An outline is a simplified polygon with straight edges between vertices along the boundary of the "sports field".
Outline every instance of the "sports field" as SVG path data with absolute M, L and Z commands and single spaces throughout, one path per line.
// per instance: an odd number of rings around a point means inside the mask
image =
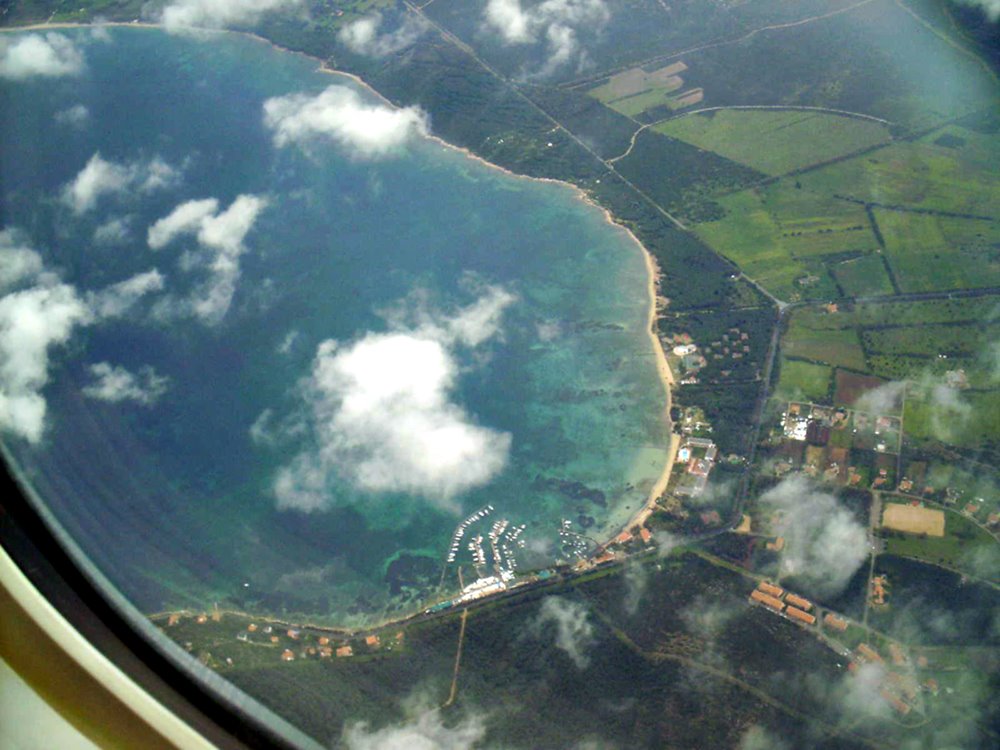
M 945 516 L 944 511 L 910 504 L 888 503 L 883 512 L 882 527 L 914 534 L 925 534 L 929 536 L 942 537 L 945 532 Z

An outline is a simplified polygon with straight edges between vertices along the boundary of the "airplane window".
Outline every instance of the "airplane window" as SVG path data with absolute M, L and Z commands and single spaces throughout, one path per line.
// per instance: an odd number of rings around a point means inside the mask
M 988 0 L 113 0 L 0 0 L 0 446 L 41 534 L 59 543 L 48 566 L 100 591 L 109 618 L 123 618 L 150 673 L 184 674 L 186 689 L 254 727 L 237 740 L 262 746 L 370 748 L 988 748 L 1000 744 L 1000 360 L 1000 5 Z

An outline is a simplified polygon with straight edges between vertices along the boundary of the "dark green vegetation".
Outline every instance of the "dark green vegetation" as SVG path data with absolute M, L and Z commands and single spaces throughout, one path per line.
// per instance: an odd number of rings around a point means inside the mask
M 998 645 L 1000 636 L 993 623 L 1000 601 L 1000 590 L 995 586 L 966 579 L 960 574 L 917 561 L 891 555 L 880 555 L 876 562 L 876 574 L 887 576 L 892 591 L 886 607 L 871 610 L 868 623 L 908 642 L 930 645 Z
M 542 592 L 530 592 L 498 606 L 483 606 L 468 613 L 455 702 L 445 715 L 448 724 L 479 715 L 486 723 L 485 746 L 497 741 L 512 747 L 560 747 L 571 736 L 631 747 L 735 747 L 751 725 L 796 745 L 823 748 L 894 747 L 904 740 L 929 741 L 926 728 L 910 730 L 864 716 L 851 701 L 853 683 L 842 658 L 806 631 L 745 601 L 756 581 L 688 553 L 680 557 L 657 559 Z M 391 632 L 383 633 L 378 647 L 360 647 L 361 637 L 352 639 L 353 657 L 310 655 L 321 633 L 303 631 L 292 641 L 281 628 L 278 645 L 258 645 L 237 640 L 250 620 L 225 614 L 219 622 L 185 619 L 163 631 L 210 663 L 228 678 L 324 743 L 340 738 L 343 727 L 366 720 L 378 726 L 406 720 L 405 701 L 417 702 L 425 709 L 444 703 L 449 692 L 461 618 L 453 615 L 407 627 L 402 643 Z M 576 651 L 554 647 L 558 627 L 541 613 L 552 610 L 570 613 L 581 629 L 569 642 L 579 647 Z M 983 696 L 968 686 L 957 696 L 978 713 Z M 936 659 L 963 659 L 962 651 L 948 651 Z M 295 660 L 282 663 L 279 654 L 289 647 Z M 881 645 L 881 635 L 870 633 L 860 637 Z M 261 640 L 262 621 L 250 638 Z

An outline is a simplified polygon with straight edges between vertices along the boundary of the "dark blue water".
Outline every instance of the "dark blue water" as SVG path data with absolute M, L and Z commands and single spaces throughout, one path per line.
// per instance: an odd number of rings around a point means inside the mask
M 82 295 L 155 267 L 165 276 L 165 290 L 145 299 L 123 318 L 78 327 L 66 345 L 50 348 L 45 438 L 33 445 L 8 430 L 3 442 L 52 511 L 111 580 L 146 611 L 218 600 L 261 609 L 294 609 L 345 621 L 371 619 L 416 608 L 421 587 L 391 598 L 385 572 L 398 556 L 428 557 L 439 572 L 453 529 L 463 515 L 489 502 L 514 523 L 526 523 L 523 565 L 540 565 L 562 557 L 556 531 L 563 517 L 594 538 L 611 533 L 643 502 L 665 459 L 664 399 L 646 329 L 647 277 L 640 247 L 567 187 L 508 176 L 434 140 L 420 138 L 386 159 L 358 159 L 328 141 L 302 149 L 276 147 L 261 115 L 268 97 L 355 83 L 317 70 L 314 62 L 242 36 L 174 37 L 149 29 L 113 29 L 110 42 L 93 41 L 87 32 L 65 32 L 85 49 L 86 71 L 78 77 L 0 82 L 0 227 L 17 227 L 55 272 Z M 474 426 L 511 437 L 504 470 L 448 499 L 416 491 L 372 492 L 334 471 L 324 489 L 322 507 L 311 511 L 279 509 L 273 488 L 277 472 L 316 447 L 305 388 L 320 342 L 333 338 L 343 347 L 391 328 L 386 309 L 420 305 L 442 319 L 476 302 L 491 286 L 513 296 L 496 333 L 482 344 L 449 348 L 457 369 L 449 399 Z M 239 281 L 228 312 L 216 323 L 164 313 L 167 303 L 197 292 L 207 273 L 190 262 L 197 245 L 190 235 L 154 252 L 146 243 L 146 229 L 184 201 L 215 197 L 224 210 L 240 194 L 264 195 L 269 202 L 246 237 Z M 118 164 L 159 158 L 181 170 L 180 184 L 163 190 L 103 196 L 94 210 L 75 216 L 58 196 L 95 153 Z M 135 372 L 147 366 L 170 380 L 167 390 L 153 406 L 95 401 L 83 392 L 93 363 L 110 362 Z M 95 242 L 96 227 L 121 218 L 129 233 L 120 245 Z M 79 103 L 90 111 L 83 125 L 56 124 L 55 114 Z M 273 441 L 251 441 L 250 428 L 269 409 Z M 576 497 L 568 483 L 603 493 L 603 504 Z

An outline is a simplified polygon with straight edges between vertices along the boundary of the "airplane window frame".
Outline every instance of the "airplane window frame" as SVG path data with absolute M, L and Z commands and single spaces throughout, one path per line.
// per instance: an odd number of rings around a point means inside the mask
M 164 636 L 103 578 L 29 488 L 11 473 L 12 462 L 5 449 L 0 448 L 4 468 L 0 496 L 0 546 L 31 584 L 85 640 L 159 704 L 220 750 L 271 748 L 286 750 L 320 747 L 316 742 L 206 667 Z

